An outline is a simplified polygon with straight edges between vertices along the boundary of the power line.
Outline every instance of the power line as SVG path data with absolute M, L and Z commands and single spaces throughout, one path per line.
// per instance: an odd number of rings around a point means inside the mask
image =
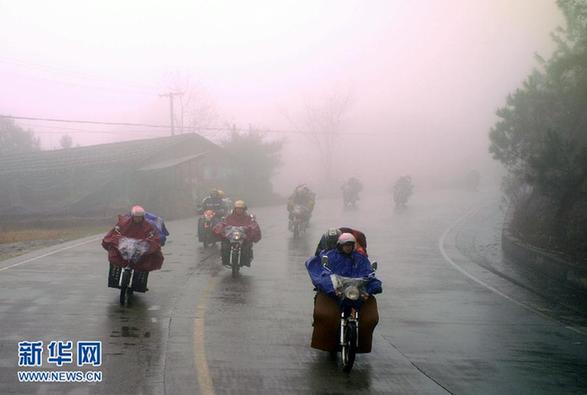
M 134 126 L 156 128 L 169 128 L 169 125 L 146 124 L 140 123 L 116 122 L 93 121 L 87 120 L 74 120 L 66 119 L 48 118 L 28 117 L 20 116 L 4 115 L 0 115 L 0 118 L 4 118 L 21 120 L 38 121 L 69 123 L 92 124 L 99 125 L 122 126 Z
M 25 126 L 28 128 L 35 128 L 35 134 L 43 135 L 50 134 L 103 134 L 120 135 L 121 131 L 98 129 L 89 129 L 75 128 L 63 126 L 40 125 L 36 125 L 31 123 L 21 123 L 19 124 Z M 162 136 L 161 131 L 157 130 L 126 130 L 122 133 L 127 134 L 134 134 Z M 43 130 L 39 131 L 38 128 L 47 129 L 51 130 Z
M 138 123 L 122 122 L 112 122 L 85 120 L 77 120 L 53 118 L 30 117 L 6 115 L 0 114 L 0 118 L 19 120 L 38 121 L 61 123 L 78 124 L 106 125 L 113 126 L 159 128 L 169 129 L 170 125 Z M 238 128 L 234 126 L 229 127 L 201 127 L 193 128 L 193 130 L 210 131 L 220 131 L 253 132 L 277 134 L 319 135 L 324 135 L 324 133 L 297 130 L 275 129 L 257 128 L 259 129 L 249 128 Z M 332 133 L 333 136 L 345 136 L 356 135 L 360 136 L 375 135 L 381 135 L 385 133 L 365 132 L 347 132 L 343 133 Z M 88 131 L 88 133 L 92 133 L 92 131 Z

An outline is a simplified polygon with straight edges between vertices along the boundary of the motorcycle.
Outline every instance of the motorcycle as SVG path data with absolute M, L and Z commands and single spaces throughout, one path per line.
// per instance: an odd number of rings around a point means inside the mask
M 110 264 L 108 283 L 108 287 L 120 289 L 120 305 L 130 304 L 130 299 L 135 291 L 143 293 L 147 291 L 148 272 L 140 271 L 133 269 L 133 267 L 149 249 L 148 244 L 144 241 L 136 239 L 123 237 L 118 244 L 118 249 L 123 259 L 129 263 L 126 267 L 117 266 Z
M 393 197 L 396 207 L 405 207 L 409 198 L 413 192 L 413 186 L 411 183 L 398 181 L 394 186 L 393 191 Z
M 213 210 L 207 208 L 199 219 L 198 233 L 198 237 L 199 241 L 203 243 L 204 248 L 208 248 L 210 246 L 215 244 L 217 240 L 215 236 L 212 231 L 214 226 L 219 221 L 217 213 Z
M 298 239 L 302 233 L 306 230 L 308 226 L 307 215 L 307 209 L 300 205 L 295 205 L 292 211 L 291 216 L 289 227 L 293 234 L 294 239 Z
M 356 204 L 359 199 L 358 192 L 354 190 L 347 186 L 346 185 L 343 189 L 343 206 L 346 208 L 355 208 Z
M 369 279 L 367 278 L 351 278 L 332 274 L 331 277 L 335 291 L 340 300 L 340 306 L 341 310 L 339 336 L 339 348 L 341 355 L 342 371 L 348 373 L 351 371 L 355 361 L 359 340 L 359 323 L 360 317 L 357 302 L 361 296 L 367 295 L 364 288 Z M 328 258 L 323 256 L 322 261 L 323 266 L 328 267 Z M 377 262 L 372 262 L 373 269 L 376 270 L 377 266 Z
M 242 226 L 228 226 L 224 229 L 225 241 L 223 244 L 223 249 L 230 249 L 227 251 L 223 251 L 223 260 L 225 260 L 224 264 L 232 269 L 232 277 L 236 277 L 239 275 L 240 267 L 244 265 L 248 266 L 250 257 L 242 257 L 247 254 L 244 250 L 244 245 L 247 239 L 246 232 L 246 228 Z

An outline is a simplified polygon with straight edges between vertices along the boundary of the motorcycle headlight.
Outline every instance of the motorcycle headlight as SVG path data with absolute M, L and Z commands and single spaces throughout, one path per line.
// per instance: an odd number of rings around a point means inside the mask
M 353 286 L 349 286 L 351 287 L 347 287 L 344 292 L 345 297 L 350 300 L 358 300 L 360 296 L 360 292 L 358 288 L 359 287 Z
M 235 240 L 239 240 L 241 238 L 240 234 L 235 234 L 234 237 Z

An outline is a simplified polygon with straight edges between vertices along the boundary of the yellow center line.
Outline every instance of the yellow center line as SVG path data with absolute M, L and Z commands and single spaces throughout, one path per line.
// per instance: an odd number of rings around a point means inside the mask
M 214 395 L 213 383 L 209 371 L 205 350 L 205 315 L 209 298 L 212 292 L 219 282 L 219 277 L 212 277 L 202 295 L 200 303 L 196 306 L 196 315 L 194 319 L 194 333 L 193 342 L 195 363 L 197 378 L 201 393 L 205 395 Z

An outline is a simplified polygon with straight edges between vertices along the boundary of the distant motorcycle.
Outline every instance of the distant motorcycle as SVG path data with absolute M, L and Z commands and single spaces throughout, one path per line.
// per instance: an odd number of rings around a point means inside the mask
M 130 299 L 134 291 L 143 293 L 147 291 L 148 272 L 135 270 L 133 267 L 149 249 L 147 242 L 137 239 L 122 237 L 118 244 L 118 249 L 123 259 L 129 263 L 127 267 L 122 267 L 110 264 L 110 268 L 108 280 L 108 287 L 120 289 L 120 304 L 122 305 L 130 303 Z
M 218 241 L 212 231 L 213 227 L 220 221 L 217 214 L 214 210 L 208 209 L 203 212 L 203 213 L 198 222 L 198 240 L 203 243 L 204 248 L 208 248 L 210 245 L 214 245 Z
M 299 205 L 295 205 L 291 213 L 291 218 L 289 226 L 290 229 L 293 233 L 293 238 L 298 239 L 302 233 L 304 233 L 308 226 L 308 210 L 303 206 Z
M 339 349 L 341 354 L 342 370 L 347 373 L 351 371 L 355 361 L 359 340 L 359 322 L 360 318 L 358 306 L 361 306 L 357 302 L 362 295 L 366 295 L 365 286 L 369 279 L 367 278 L 351 278 L 332 274 L 331 277 L 334 288 L 340 300 L 339 306 L 341 310 L 339 336 Z M 328 267 L 328 259 L 325 255 L 322 259 L 322 264 Z M 373 268 L 376 269 L 377 263 L 373 261 Z
M 393 187 L 393 199 L 395 203 L 396 207 L 405 207 L 409 198 L 413 193 L 413 185 L 409 176 L 405 176 L 407 177 L 402 177 L 397 181 Z
M 250 257 L 246 250 L 245 243 L 247 241 L 246 228 L 242 226 L 227 226 L 224 230 L 225 240 L 223 243 L 223 249 L 222 254 L 224 262 L 223 263 L 231 268 L 232 272 L 232 277 L 236 277 L 239 275 L 240 267 L 244 265 L 250 266 Z
M 405 190 L 395 190 L 393 194 L 393 198 L 396 206 L 399 207 L 405 207 L 407 203 L 410 194 Z
M 344 186 L 342 192 L 343 190 L 343 205 L 346 209 L 350 207 L 355 208 L 358 200 L 359 200 L 358 192 L 347 186 Z

